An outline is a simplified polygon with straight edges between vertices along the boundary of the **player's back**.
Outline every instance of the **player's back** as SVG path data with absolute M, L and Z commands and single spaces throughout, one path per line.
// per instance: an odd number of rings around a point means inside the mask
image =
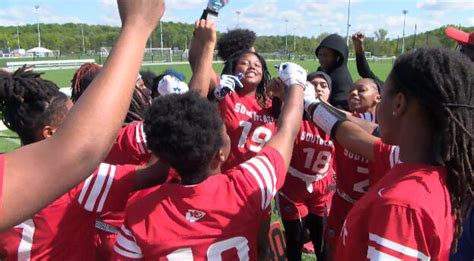
M 127 205 L 125 222 L 121 229 L 114 251 L 123 257 L 134 258 L 144 258 L 150 260 L 213 260 L 217 258 L 224 260 L 256 260 L 257 255 L 256 244 L 258 229 L 261 221 L 269 207 L 276 192 L 283 184 L 286 171 L 283 160 L 278 152 L 268 147 L 262 150 L 262 154 L 222 174 L 212 176 L 197 185 L 188 186 L 177 184 L 166 184 L 137 193 L 129 201 Z
M 75 191 L 65 194 L 34 216 L 13 228 L 0 233 L 0 259 L 6 260 L 90 260 L 93 256 L 93 252 L 89 251 L 77 251 L 78 248 L 89 249 L 93 249 L 93 240 L 82 240 L 93 238 L 93 230 L 89 228 L 94 226 L 95 216 L 91 216 L 89 212 L 84 211 L 75 201 Z

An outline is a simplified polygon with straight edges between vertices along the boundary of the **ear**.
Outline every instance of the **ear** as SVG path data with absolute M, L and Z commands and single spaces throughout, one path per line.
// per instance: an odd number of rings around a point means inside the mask
M 45 139 L 51 137 L 55 132 L 57 128 L 58 127 L 54 127 L 52 126 L 51 126 L 48 125 L 44 126 L 41 132 L 42 137 L 40 138 Z
M 220 163 L 224 163 L 226 160 L 226 156 L 223 150 L 221 149 L 220 148 L 217 154 L 218 159 Z
M 379 94 L 377 94 L 375 98 L 376 105 L 377 104 L 381 102 L 381 95 Z
M 398 93 L 397 93 L 393 99 L 392 106 L 392 115 L 395 117 L 399 117 L 404 115 L 407 109 L 408 104 L 407 97 L 406 95 L 400 92 Z

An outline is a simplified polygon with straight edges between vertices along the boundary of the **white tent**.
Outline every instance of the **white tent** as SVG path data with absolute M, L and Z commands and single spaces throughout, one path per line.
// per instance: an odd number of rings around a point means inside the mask
M 35 47 L 26 51 L 27 54 L 31 54 L 35 56 L 39 56 L 41 57 L 48 56 L 53 54 L 53 51 L 50 50 L 42 47 Z

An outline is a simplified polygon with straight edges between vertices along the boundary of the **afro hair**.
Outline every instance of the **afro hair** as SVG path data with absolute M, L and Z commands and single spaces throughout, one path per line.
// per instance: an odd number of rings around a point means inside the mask
M 254 45 L 256 38 L 255 32 L 245 29 L 233 29 L 235 30 L 230 30 L 226 33 L 221 36 L 217 42 L 217 54 L 223 61 L 227 61 L 234 53 L 245 50 L 250 50 Z

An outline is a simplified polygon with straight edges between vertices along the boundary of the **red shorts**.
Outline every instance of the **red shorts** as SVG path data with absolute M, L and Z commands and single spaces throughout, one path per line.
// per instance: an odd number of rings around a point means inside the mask
M 353 204 L 347 201 L 340 196 L 336 192 L 332 200 L 332 204 L 331 211 L 328 218 L 327 225 L 325 240 L 328 245 L 334 250 L 337 245 L 338 239 L 343 225 L 346 217 L 353 206 Z
M 313 191 L 311 192 L 307 191 L 306 183 L 294 176 L 288 175 L 286 178 L 285 183 L 280 192 L 280 207 L 282 219 L 289 220 L 296 220 L 300 218 L 306 217 L 309 213 L 323 217 L 328 215 L 331 204 L 331 200 L 333 193 L 330 188 L 333 182 L 332 175 L 328 175 L 320 180 L 316 181 L 312 183 Z
M 112 256 L 114 252 L 113 247 L 114 247 L 117 236 L 118 235 L 110 232 L 109 232 L 96 228 L 95 230 L 96 232 L 95 237 L 96 255 L 96 259 L 94 260 L 111 260 Z

